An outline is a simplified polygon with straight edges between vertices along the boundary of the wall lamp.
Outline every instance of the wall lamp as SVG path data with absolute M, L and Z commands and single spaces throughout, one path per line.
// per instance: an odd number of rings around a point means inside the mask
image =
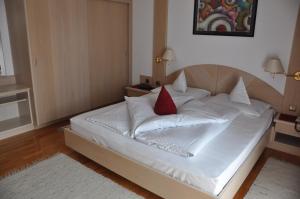
M 285 77 L 291 77 L 295 79 L 293 80 L 300 81 L 300 71 L 298 71 L 293 74 L 286 74 L 284 70 L 283 66 L 280 59 L 278 58 L 272 58 L 268 60 L 267 61 L 264 67 L 266 72 L 268 72 L 272 74 L 274 79 L 275 77 L 275 75 L 280 74 L 287 76 Z
M 173 50 L 169 48 L 167 48 L 164 52 L 162 57 L 156 57 L 154 58 L 154 62 L 158 64 L 164 62 L 169 62 L 174 60 L 175 58 L 175 54 Z

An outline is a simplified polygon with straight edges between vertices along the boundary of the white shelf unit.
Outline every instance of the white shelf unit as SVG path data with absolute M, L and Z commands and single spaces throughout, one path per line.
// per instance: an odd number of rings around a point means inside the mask
M 0 87 L 0 140 L 13 136 L 29 131 L 34 129 L 32 113 L 31 107 L 30 90 L 29 88 L 19 85 L 12 85 L 10 86 Z

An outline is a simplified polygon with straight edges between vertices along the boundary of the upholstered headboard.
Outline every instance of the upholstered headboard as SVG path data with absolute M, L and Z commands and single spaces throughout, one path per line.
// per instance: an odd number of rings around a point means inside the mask
M 261 100 L 270 103 L 276 111 L 281 111 L 283 96 L 277 91 L 272 87 L 265 82 L 254 76 L 246 72 L 233 68 L 225 66 L 217 65 L 195 65 L 183 69 L 186 75 L 188 84 L 190 87 L 194 87 L 201 88 L 211 91 L 213 95 L 220 93 L 230 93 L 233 88 L 237 82 L 240 76 L 242 76 L 244 80 L 246 88 L 250 97 L 252 98 Z M 181 70 L 175 72 L 171 74 L 167 77 L 167 83 L 172 83 L 177 77 Z

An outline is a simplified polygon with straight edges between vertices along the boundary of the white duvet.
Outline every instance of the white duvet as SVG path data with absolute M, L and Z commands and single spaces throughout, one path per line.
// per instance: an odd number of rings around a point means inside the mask
M 204 146 L 208 143 L 215 137 L 225 130 L 240 113 L 238 110 L 230 107 L 226 107 L 212 103 L 205 103 L 195 100 L 182 105 L 178 110 L 177 115 L 158 116 L 156 115 L 145 120 L 135 130 L 135 139 L 148 145 L 154 146 L 160 149 L 185 157 L 189 157 L 196 156 Z M 189 126 L 188 130 L 185 129 Z
M 129 118 L 126 104 L 124 102 L 109 107 L 112 107 L 108 109 L 103 109 L 97 114 L 86 118 L 86 120 L 92 123 L 106 128 L 115 132 L 119 134 L 125 135 L 129 135 L 130 131 L 130 126 L 128 118 Z
M 230 122 L 220 124 L 216 123 L 216 124 L 209 123 L 196 126 L 189 126 L 172 128 L 162 129 L 151 131 L 141 133 L 136 136 L 136 140 L 148 145 L 153 146 L 171 153 L 184 157 L 192 157 L 197 155 L 201 150 L 207 144 L 214 138 L 226 129 L 230 124 Z
M 153 106 L 152 97 L 144 97 L 142 98 L 126 98 L 127 103 L 122 103 L 113 110 L 86 118 L 86 120 L 103 127 L 112 129 L 116 132 L 123 135 L 128 135 L 137 140 L 145 144 L 157 147 L 157 148 L 185 157 L 189 157 L 196 156 L 199 151 L 209 142 L 215 137 L 225 130 L 229 125 L 240 113 L 237 109 L 230 107 L 226 107 L 210 102 L 204 103 L 200 101 L 188 99 L 183 104 L 181 99 L 181 104 L 177 111 L 177 115 L 159 116 L 153 112 Z M 185 127 L 190 127 L 188 131 L 185 130 Z M 128 116 L 130 121 L 127 120 Z

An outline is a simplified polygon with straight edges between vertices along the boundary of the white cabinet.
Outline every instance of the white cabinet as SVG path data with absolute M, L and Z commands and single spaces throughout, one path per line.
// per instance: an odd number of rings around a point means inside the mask
M 29 88 L 23 86 L 17 85 L 13 85 L 9 86 L 4 86 L 0 87 L 0 140 L 6 138 L 28 131 L 34 128 L 33 124 L 31 106 L 31 102 L 29 92 Z

